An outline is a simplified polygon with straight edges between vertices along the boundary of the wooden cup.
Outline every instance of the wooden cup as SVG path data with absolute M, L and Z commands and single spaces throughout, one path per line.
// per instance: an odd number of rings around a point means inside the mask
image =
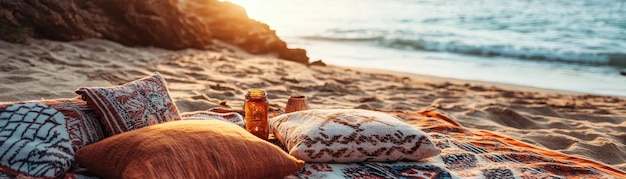
M 285 113 L 288 113 L 296 111 L 305 110 L 309 109 L 309 108 L 306 96 L 298 95 L 292 95 L 288 100 L 287 105 L 286 103 Z

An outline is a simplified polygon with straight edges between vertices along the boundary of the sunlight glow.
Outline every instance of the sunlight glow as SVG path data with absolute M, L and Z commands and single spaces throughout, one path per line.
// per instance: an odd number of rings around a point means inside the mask
M 354 11 L 353 4 L 346 2 L 339 1 L 328 7 L 328 1 L 304 0 L 223 0 L 221 1 L 237 4 L 245 8 L 249 18 L 262 22 L 269 25 L 271 29 L 276 30 L 277 34 L 282 37 L 293 36 L 306 32 L 318 31 L 335 23 L 342 23 L 340 18 L 353 13 L 366 14 L 370 12 L 367 8 L 356 8 L 360 10 Z M 300 25 L 306 22 L 306 26 Z
M 300 11 L 295 9 L 302 8 L 307 6 L 300 6 L 302 3 L 299 2 L 295 3 L 290 0 L 222 0 L 225 2 L 230 2 L 244 7 L 246 11 L 249 18 L 256 20 L 269 25 L 271 29 L 276 30 L 278 35 L 285 35 L 284 29 L 290 29 L 289 27 L 293 24 L 298 24 L 293 21 L 299 21 L 304 20 L 297 14 L 299 13 L 293 13 L 294 9 L 296 12 L 308 13 L 310 12 Z
M 262 1 L 258 0 L 223 0 L 226 2 L 231 2 L 240 6 L 244 7 L 247 13 L 249 18 L 254 19 L 260 21 L 264 21 L 263 17 L 265 17 L 264 9 L 266 9 L 269 7 L 268 3 L 262 3 Z

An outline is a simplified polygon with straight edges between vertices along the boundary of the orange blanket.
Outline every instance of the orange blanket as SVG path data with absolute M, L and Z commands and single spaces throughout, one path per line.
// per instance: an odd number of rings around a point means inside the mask
M 327 163 L 307 163 L 304 169 L 286 178 L 467 178 L 596 178 L 626 178 L 626 173 L 601 163 L 586 159 L 572 156 L 530 145 L 507 137 L 482 130 L 475 130 L 465 128 L 451 119 L 439 113 L 432 111 L 422 111 L 413 113 L 389 112 L 392 114 L 402 118 L 410 124 L 422 130 L 428 134 L 438 148 L 442 149 L 442 154 L 419 162 L 363 163 L 331 164 Z

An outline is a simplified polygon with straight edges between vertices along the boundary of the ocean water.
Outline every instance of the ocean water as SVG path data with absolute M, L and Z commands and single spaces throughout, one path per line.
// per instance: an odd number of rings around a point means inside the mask
M 601 94 L 626 96 L 626 76 L 620 75 L 620 71 L 626 71 L 626 0 L 384 0 L 233 0 L 247 9 L 249 17 L 268 24 L 290 47 L 305 48 L 312 60 L 321 59 L 328 64 L 382 69 L 453 78 L 497 82 L 561 90 Z

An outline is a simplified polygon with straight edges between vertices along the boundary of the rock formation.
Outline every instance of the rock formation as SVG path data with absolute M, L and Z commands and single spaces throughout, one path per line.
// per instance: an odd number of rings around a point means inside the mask
M 263 23 L 249 19 L 243 7 L 227 2 L 222 2 L 215 0 L 16 0 L 0 0 L 0 39 L 12 42 L 19 42 L 27 37 L 42 38 L 63 41 L 79 40 L 89 38 L 102 38 L 130 46 L 152 46 L 169 49 L 182 49 L 186 48 L 205 49 L 211 49 L 214 40 L 219 40 L 239 47 L 253 54 L 265 54 L 272 53 L 281 58 L 301 63 L 308 64 L 308 58 L 304 49 L 289 49 L 284 41 L 280 40 L 269 26 Z

